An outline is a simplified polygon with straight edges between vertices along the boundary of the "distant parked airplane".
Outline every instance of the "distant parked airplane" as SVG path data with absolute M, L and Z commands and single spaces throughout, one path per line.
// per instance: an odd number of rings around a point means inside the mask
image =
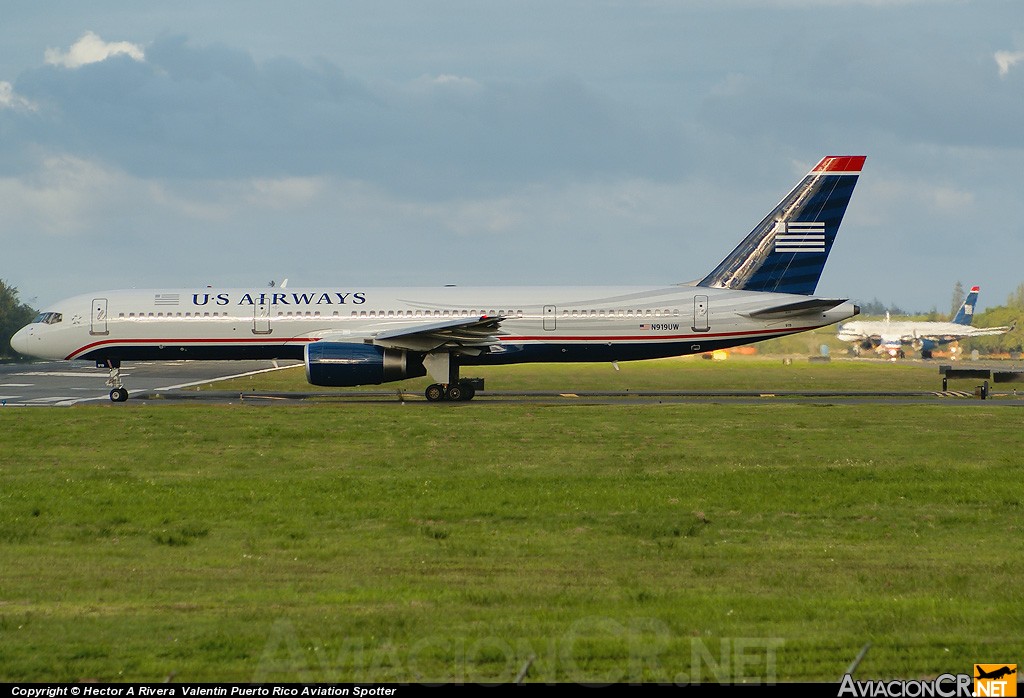
M 175 359 L 302 359 L 311 384 L 326 386 L 367 385 L 429 375 L 436 381 L 426 389 L 427 400 L 471 400 L 474 385 L 460 380 L 461 366 L 546 362 L 612 362 L 694 354 L 774 338 L 825 326 L 855 316 L 860 310 L 846 299 L 814 297 L 814 292 L 863 165 L 864 156 L 831 156 L 823 158 L 712 272 L 699 281 L 669 286 L 369 288 L 354 286 L 299 288 L 124 290 L 89 293 L 55 303 L 14 336 L 10 345 L 21 354 L 51 359 L 88 360 L 109 369 L 110 399 L 121 402 L 129 396 L 120 379 L 120 362 Z
M 846 323 L 840 326 L 837 335 L 839 340 L 856 343 L 855 351 L 874 350 L 878 353 L 887 355 L 892 359 L 905 357 L 903 345 L 909 345 L 920 352 L 923 359 L 931 358 L 933 350 L 937 347 L 955 340 L 972 337 L 998 335 L 1010 331 L 1012 326 L 977 328 L 971 326 L 980 286 L 973 286 L 964 302 L 951 322 L 917 321 L 891 321 L 888 312 L 884 321 L 868 321 L 862 320 Z

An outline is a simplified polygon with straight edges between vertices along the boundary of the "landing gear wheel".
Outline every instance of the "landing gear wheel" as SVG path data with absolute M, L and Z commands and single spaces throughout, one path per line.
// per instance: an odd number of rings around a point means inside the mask
M 462 386 L 457 384 L 453 384 L 448 387 L 447 398 L 451 401 L 461 401 L 466 399 Z
M 468 401 L 472 400 L 475 396 L 475 390 L 471 383 L 460 383 L 460 387 L 462 392 L 462 401 Z
M 121 387 L 114 387 L 110 392 L 110 398 L 112 402 L 125 402 L 128 398 L 128 392 L 125 388 Z
M 430 384 L 425 391 L 425 396 L 428 401 L 435 402 L 443 400 L 445 398 L 446 394 L 443 386 L 439 384 Z

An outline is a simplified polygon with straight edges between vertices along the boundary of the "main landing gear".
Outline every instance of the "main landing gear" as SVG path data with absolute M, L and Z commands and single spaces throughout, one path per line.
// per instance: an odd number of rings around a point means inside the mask
M 107 359 L 102 361 L 97 361 L 97 368 L 109 368 L 109 375 L 106 384 L 112 388 L 109 395 L 112 402 L 123 402 L 127 400 L 129 395 L 127 389 L 123 386 L 120 375 L 120 360 Z
M 428 401 L 435 402 L 447 400 L 448 401 L 468 401 L 474 398 L 476 392 L 473 384 L 469 381 L 458 381 L 458 382 L 445 385 L 437 383 L 429 385 L 426 389 L 425 396 Z
M 425 391 L 425 396 L 428 401 L 433 402 L 447 401 L 451 402 L 466 401 L 472 400 L 478 390 L 483 390 L 483 379 L 460 379 L 458 359 L 445 350 L 426 354 L 423 360 L 424 366 L 431 377 L 438 382 L 428 386 Z

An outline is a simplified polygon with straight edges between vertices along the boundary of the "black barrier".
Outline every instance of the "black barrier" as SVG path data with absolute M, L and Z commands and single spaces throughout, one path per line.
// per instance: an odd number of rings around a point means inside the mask
M 949 379 L 962 378 L 976 378 L 989 379 L 991 373 L 990 369 L 972 369 L 954 368 L 947 366 L 940 366 L 940 373 Z

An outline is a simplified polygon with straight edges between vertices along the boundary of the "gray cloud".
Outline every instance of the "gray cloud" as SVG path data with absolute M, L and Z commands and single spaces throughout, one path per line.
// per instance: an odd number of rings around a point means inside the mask
M 653 123 L 571 78 L 526 82 L 483 82 L 450 76 L 415 80 L 405 84 L 371 83 L 353 78 L 327 60 L 309 66 L 283 57 L 258 63 L 245 51 L 221 45 L 195 46 L 182 36 L 161 37 L 145 48 L 145 59 L 116 52 L 68 70 L 61 61 L 25 72 L 16 82 L 15 92 L 40 108 L 37 112 L 0 115 L 12 141 L 102 160 L 143 177 L 262 177 L 332 174 L 413 190 L 425 187 L 434 195 L 499 182 L 523 182 L 568 176 L 639 175 L 658 177 L 679 173 L 681 133 L 669 123 Z
M 775 51 L 764 64 L 748 64 L 743 72 L 724 82 L 704 100 L 700 119 L 733 132 L 740 131 L 785 141 L 803 139 L 865 142 L 896 139 L 903 143 L 945 147 L 1024 148 L 1022 80 L 1011 74 L 1001 79 L 993 64 L 989 38 L 955 31 L 956 22 L 935 28 L 926 16 L 919 31 L 908 35 L 906 12 L 919 12 L 912 7 L 886 10 L 871 31 L 842 37 L 816 32 L 804 22 L 780 30 L 777 40 L 788 45 L 787 51 Z

